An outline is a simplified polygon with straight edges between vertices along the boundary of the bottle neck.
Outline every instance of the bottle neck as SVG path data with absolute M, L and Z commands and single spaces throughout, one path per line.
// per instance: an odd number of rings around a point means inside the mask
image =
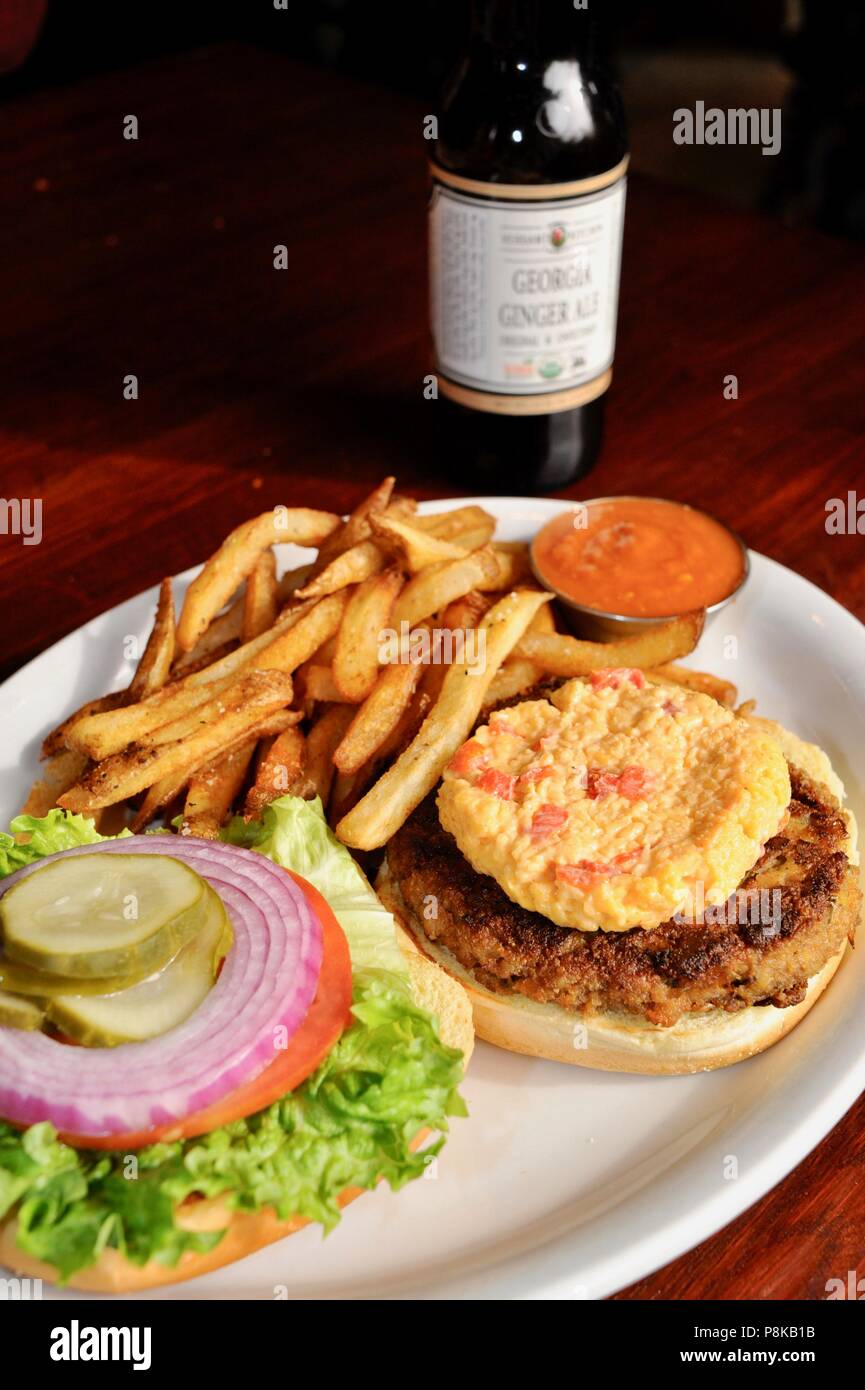
M 472 25 L 475 41 L 488 45 L 503 54 L 542 59 L 578 54 L 584 60 L 589 60 L 593 46 L 593 23 L 586 10 L 577 9 L 573 0 L 472 0 Z

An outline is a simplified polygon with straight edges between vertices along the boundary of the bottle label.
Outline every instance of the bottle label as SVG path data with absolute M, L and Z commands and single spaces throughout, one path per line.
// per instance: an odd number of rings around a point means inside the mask
M 607 174 L 575 184 L 534 186 L 480 184 L 435 167 L 430 222 L 432 325 L 442 393 L 475 408 L 505 413 L 536 414 L 575 408 L 601 394 L 609 384 L 614 351 L 626 182 L 623 165 Z

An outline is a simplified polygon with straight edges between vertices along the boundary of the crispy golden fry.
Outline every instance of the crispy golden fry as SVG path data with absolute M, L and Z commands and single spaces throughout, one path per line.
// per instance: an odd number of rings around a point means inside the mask
M 296 592 L 296 597 L 303 599 L 319 598 L 339 591 L 353 584 L 363 582 L 385 567 L 386 557 L 381 548 L 371 541 L 363 541 L 340 554 L 317 575 Z
M 342 524 L 322 543 L 311 573 L 313 578 L 323 571 L 337 556 L 370 537 L 370 517 L 384 511 L 390 503 L 396 478 L 391 476 L 383 479 L 371 493 L 367 495 Z
M 181 834 L 217 839 L 220 828 L 227 818 L 230 810 L 244 782 L 255 748 L 255 740 L 248 740 L 229 754 L 200 768 L 190 779 L 184 809 Z
M 291 697 L 290 682 L 280 671 L 250 673 L 242 707 L 231 711 L 217 721 L 207 724 L 196 734 L 165 745 L 135 745 L 98 763 L 73 787 L 63 794 L 58 803 L 66 809 L 84 813 L 127 799 L 165 779 L 185 775 L 185 779 L 219 754 L 226 753 L 238 742 L 251 738 L 268 716 L 279 712 Z M 300 713 L 288 711 L 296 723 Z
M 554 606 L 550 604 L 540 609 L 527 630 L 526 636 L 555 634 L 556 630 L 554 611 Z
M 568 677 L 590 674 L 593 670 L 615 667 L 629 667 L 649 670 L 689 654 L 697 644 L 703 628 L 704 613 L 698 612 L 677 618 L 645 631 L 610 642 L 595 643 L 564 635 L 533 635 L 523 637 L 515 650 L 515 655 L 531 661 L 544 673 Z
M 672 664 L 666 664 L 647 671 L 649 679 L 677 685 L 708 695 L 727 708 L 734 708 L 738 693 L 734 684 L 713 674 L 693 670 Z
M 131 699 L 139 700 L 153 693 L 164 685 L 168 678 L 174 656 L 175 646 L 175 621 L 171 578 L 166 578 L 161 582 L 153 628 L 128 690 Z
M 500 601 L 484 618 L 480 629 L 485 635 L 485 657 L 482 669 L 463 663 L 450 667 L 443 683 L 440 696 L 412 743 L 354 808 L 340 819 L 336 832 L 347 845 L 360 849 L 373 849 L 384 845 L 428 792 L 432 790 L 456 750 L 467 737 L 481 709 L 487 690 L 502 663 L 522 636 L 538 608 L 550 599 L 550 594 L 518 590 Z
M 329 801 L 328 814 L 329 824 L 334 825 L 356 805 L 364 794 L 373 778 L 375 772 L 368 764 L 353 774 L 336 773 L 333 780 Z
M 279 580 L 277 586 L 277 598 L 280 605 L 293 602 L 299 589 L 305 584 L 310 577 L 314 568 L 312 564 L 308 564 L 286 571 Z
M 333 761 L 333 754 L 341 741 L 354 715 L 354 707 L 346 704 L 333 704 L 323 711 L 308 733 L 306 743 L 306 774 L 323 805 L 327 805 L 335 769 Z
M 324 642 L 318 650 L 313 655 L 311 659 L 311 663 L 317 665 L 332 666 L 336 650 L 336 643 L 338 634 L 334 634 Z
M 205 666 L 225 655 L 230 645 L 240 641 L 243 627 L 244 599 L 242 594 L 225 612 L 218 614 L 210 623 L 203 635 L 189 652 L 176 654 L 172 669 L 172 678 L 179 678 Z
M 427 567 L 413 577 L 400 594 L 394 607 L 392 624 L 398 631 L 403 621 L 411 627 L 458 600 L 499 573 L 499 563 L 491 548 L 485 546 L 456 559 L 443 561 Z
M 487 594 L 481 594 L 473 589 L 463 597 L 449 604 L 441 615 L 441 626 L 459 630 L 468 630 L 478 626 L 485 615 L 493 605 L 494 600 Z
M 754 715 L 757 707 L 757 703 L 756 699 L 750 699 L 745 701 L 736 708 L 735 712 L 737 716 L 746 718 Z
M 478 505 L 468 505 L 443 512 L 419 514 L 411 524 L 442 540 L 461 539 L 465 533 L 476 531 L 488 531 L 487 540 L 494 534 L 496 523 L 495 518 Z
M 259 740 L 275 737 L 297 721 L 297 712 L 284 710 L 272 715 L 256 726 L 253 737 L 236 741 L 223 750 L 212 763 L 207 763 L 191 773 L 188 768 L 162 779 L 149 788 L 130 827 L 133 833 L 138 833 L 178 797 L 187 786 L 190 793 L 194 782 L 211 768 L 221 768 L 227 764 L 225 788 L 219 789 L 218 776 L 213 795 L 231 794 L 226 811 L 237 793 L 231 789 L 235 780 L 241 786 Z M 216 838 L 208 833 L 211 822 L 203 810 L 199 830 L 188 827 L 184 807 L 183 834 L 200 834 L 205 838 Z M 103 815 L 115 808 L 110 807 L 96 814 Z M 214 801 L 213 814 L 219 810 L 219 805 Z
M 539 678 L 537 669 L 531 661 L 515 659 L 504 664 L 499 670 L 490 685 L 484 701 L 483 709 L 489 709 L 505 701 L 511 700 L 522 694 L 536 683 Z
M 372 691 L 357 711 L 341 743 L 334 754 L 334 763 L 339 771 L 347 774 L 356 772 L 371 759 L 394 730 L 413 695 L 422 674 L 422 668 L 419 664 L 397 663 L 383 668 Z
M 126 691 L 116 691 L 107 695 L 90 700 L 83 705 L 47 735 L 43 742 L 41 751 L 43 757 L 50 757 L 67 747 L 67 739 L 73 726 L 81 720 L 88 718 L 92 715 L 106 713 L 117 709 L 122 706 L 126 698 Z
M 268 549 L 261 555 L 247 578 L 244 599 L 242 637 L 245 642 L 258 636 L 273 626 L 277 616 L 278 604 L 275 555 L 272 549 Z
M 40 818 L 56 806 L 58 797 L 72 786 L 83 776 L 89 761 L 86 755 L 74 750 L 62 748 L 45 763 L 40 775 L 33 784 L 19 814 Z
M 205 725 L 216 722 L 241 708 L 250 696 L 250 691 L 267 688 L 268 670 L 259 670 L 254 667 L 225 686 L 221 686 L 210 697 L 191 712 L 143 734 L 137 742 L 141 746 L 160 747 L 194 735 Z M 293 697 L 293 681 L 287 672 L 284 687 L 286 694 L 285 705 L 289 706 Z
M 250 789 L 246 798 L 244 813 L 247 817 L 258 818 L 269 803 L 283 795 L 305 796 L 312 788 L 305 774 L 305 739 L 299 728 L 293 727 L 286 730 L 274 740 L 258 764 L 254 785 Z
M 409 523 L 384 513 L 371 519 L 371 524 L 374 537 L 384 549 L 396 557 L 413 574 L 438 561 L 463 557 L 465 553 L 464 547 L 454 542 L 441 540 Z
M 310 659 L 323 643 L 336 633 L 342 621 L 350 596 L 346 590 L 327 596 L 306 607 L 304 612 L 280 632 L 268 646 L 256 653 L 250 665 L 254 669 L 291 672 Z
M 310 706 L 316 703 L 334 703 L 349 704 L 345 697 L 336 685 L 331 667 L 309 662 L 303 667 L 302 680 L 305 703 Z
M 206 654 L 199 655 L 192 660 L 185 660 L 181 663 L 174 666 L 171 677 L 171 684 L 189 675 L 199 673 L 209 668 L 237 649 L 238 645 L 237 640 L 232 640 L 222 644 Z
M 144 797 L 135 812 L 129 827 L 133 834 L 141 833 L 172 801 L 182 793 L 189 779 L 189 771 L 184 769 L 180 774 L 175 774 L 161 779 L 148 788 Z M 116 807 L 108 806 L 96 812 L 96 816 L 103 816 Z
M 272 646 L 277 637 L 304 619 L 313 605 L 300 605 L 297 609 L 283 611 L 273 628 L 204 669 L 195 671 L 173 682 L 145 700 L 120 708 L 75 716 L 66 733 L 69 745 L 87 753 L 95 759 L 102 759 L 118 752 L 129 744 L 141 740 L 161 726 L 188 715 L 231 683 L 260 654 Z
M 189 585 L 177 629 L 177 644 L 182 651 L 190 651 L 205 631 L 212 619 L 251 572 L 261 554 L 275 543 L 288 542 L 308 546 L 319 546 L 340 523 L 337 515 L 312 509 L 278 507 L 240 525 L 230 534 Z
M 482 591 L 507 590 L 530 578 L 531 574 L 527 552 L 500 548 L 493 544 L 493 552 L 498 563 L 497 573 L 476 586 Z
M 379 675 L 379 653 L 383 629 L 388 625 L 395 600 L 403 584 L 402 573 L 398 567 L 392 566 L 364 582 L 352 593 L 336 636 L 333 664 L 333 678 L 340 698 L 356 704 L 365 700 L 375 685 Z
M 492 535 L 492 530 L 486 524 L 459 534 L 454 539 L 453 543 L 457 545 L 465 552 L 471 552 L 488 544 Z

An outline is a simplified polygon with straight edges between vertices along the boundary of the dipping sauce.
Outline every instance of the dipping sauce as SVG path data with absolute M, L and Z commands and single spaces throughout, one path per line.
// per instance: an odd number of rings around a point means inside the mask
M 531 550 L 538 577 L 577 603 L 602 612 L 638 618 L 664 618 L 711 606 L 727 598 L 739 585 L 744 575 L 744 556 L 737 538 L 723 525 L 699 510 L 661 499 L 624 496 L 590 502 L 553 519 L 537 534 Z

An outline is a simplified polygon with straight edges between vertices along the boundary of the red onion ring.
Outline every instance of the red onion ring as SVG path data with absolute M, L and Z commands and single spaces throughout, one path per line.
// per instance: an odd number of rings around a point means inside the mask
M 290 875 L 259 853 L 209 840 L 148 835 L 130 837 L 71 848 L 22 868 L 0 884 L 0 896 L 24 877 L 54 860 L 83 853 L 160 853 L 184 861 L 210 883 L 224 903 L 234 929 L 234 941 L 218 980 L 204 1001 L 184 1023 L 156 1039 L 104 1049 L 71 1047 L 41 1034 L 0 1027 L 0 1117 L 25 1126 L 47 1119 L 62 1133 L 98 1136 L 136 1132 L 182 1119 L 210 1105 L 253 1078 L 273 1059 L 277 1027 L 285 1040 L 299 1029 L 315 994 L 323 956 L 322 928 L 306 897 Z

